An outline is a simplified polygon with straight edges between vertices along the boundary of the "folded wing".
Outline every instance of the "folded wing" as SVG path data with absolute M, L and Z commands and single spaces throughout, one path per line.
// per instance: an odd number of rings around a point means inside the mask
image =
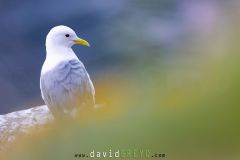
M 76 59 L 71 60 L 63 61 L 51 70 L 41 76 L 40 81 L 40 85 L 42 96 L 45 102 L 53 114 L 58 115 L 72 113 L 72 111 L 78 111 L 86 107 L 91 107 L 95 104 L 94 100 L 95 92 L 92 82 L 84 66 L 80 61 Z

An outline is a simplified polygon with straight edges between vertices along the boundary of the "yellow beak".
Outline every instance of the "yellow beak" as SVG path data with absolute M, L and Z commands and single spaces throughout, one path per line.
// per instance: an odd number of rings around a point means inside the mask
M 90 47 L 90 45 L 86 40 L 82 39 L 77 39 L 73 41 L 77 44 L 78 44 Z

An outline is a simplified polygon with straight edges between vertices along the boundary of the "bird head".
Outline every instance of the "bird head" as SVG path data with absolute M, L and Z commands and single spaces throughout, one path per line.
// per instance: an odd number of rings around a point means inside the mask
M 61 26 L 57 26 L 51 29 L 47 36 L 46 41 L 46 46 L 58 46 L 67 47 L 71 47 L 75 44 L 78 44 L 86 46 L 90 46 L 90 45 L 86 40 L 79 38 L 75 32 L 70 28 L 66 26 L 60 25 Z

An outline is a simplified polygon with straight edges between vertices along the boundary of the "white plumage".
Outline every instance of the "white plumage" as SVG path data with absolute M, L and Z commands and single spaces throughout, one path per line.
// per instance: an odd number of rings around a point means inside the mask
M 46 41 L 46 58 L 44 63 L 42 67 L 40 81 L 40 86 L 42 97 L 48 107 L 52 113 L 55 117 L 76 116 L 80 110 L 89 107 L 93 107 L 95 103 L 95 98 L 94 100 L 95 92 L 94 87 L 92 82 L 82 62 L 78 58 L 75 54 L 71 47 L 75 44 L 79 44 L 89 46 L 88 42 L 84 40 L 79 38 L 76 34 L 71 28 L 64 26 L 57 26 L 50 30 L 47 36 Z

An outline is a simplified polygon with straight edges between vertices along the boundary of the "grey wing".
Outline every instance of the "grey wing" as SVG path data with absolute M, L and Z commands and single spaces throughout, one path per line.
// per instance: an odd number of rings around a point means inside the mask
M 70 60 L 62 62 L 59 64 L 52 70 L 42 75 L 41 74 L 40 84 L 42 96 L 45 102 L 51 111 L 55 114 L 61 114 L 64 112 L 70 111 L 74 109 L 80 109 L 85 106 L 94 106 L 95 101 L 94 97 L 95 95 L 95 91 L 91 80 L 85 68 L 82 63 L 74 59 L 75 60 Z

